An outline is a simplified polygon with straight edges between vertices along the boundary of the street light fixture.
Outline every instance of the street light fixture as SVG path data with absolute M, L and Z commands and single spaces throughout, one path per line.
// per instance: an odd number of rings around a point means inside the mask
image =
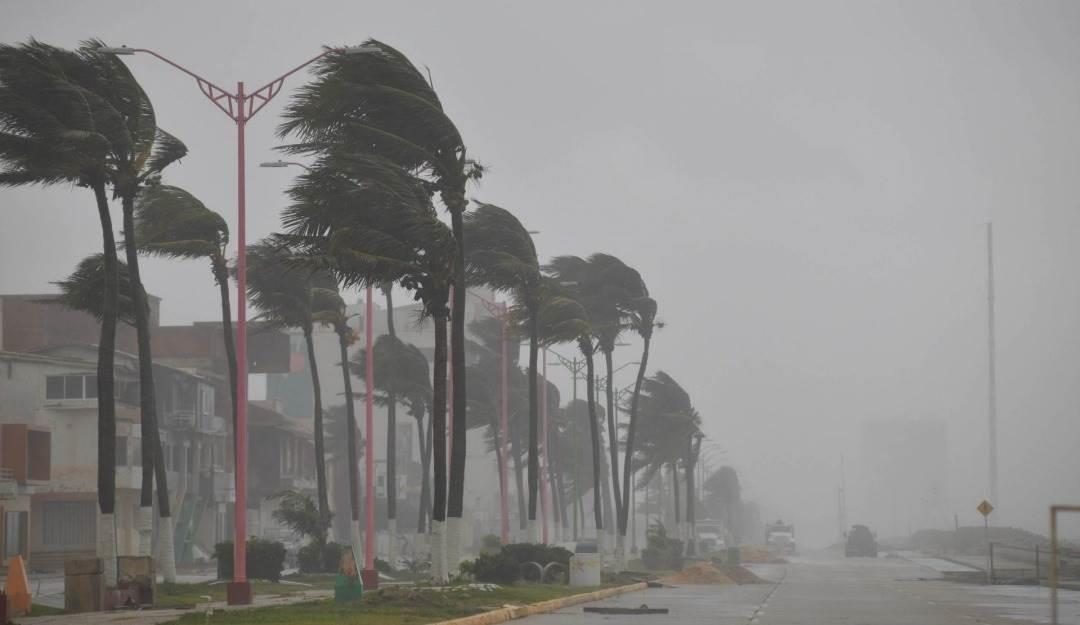
M 99 47 L 97 52 L 119 56 L 131 56 L 139 53 L 152 56 L 194 79 L 202 94 L 236 124 L 237 166 L 237 274 L 237 341 L 236 359 L 237 419 L 235 435 L 235 463 L 234 566 L 234 577 L 227 587 L 227 600 L 230 605 L 250 604 L 253 600 L 252 589 L 246 573 L 247 454 L 247 346 L 246 241 L 245 132 L 247 122 L 266 106 L 282 89 L 285 79 L 324 57 L 333 54 L 352 54 L 369 52 L 364 47 L 326 47 L 322 52 L 251 92 L 245 91 L 244 81 L 237 82 L 235 91 L 231 92 L 206 79 L 176 62 L 150 49 L 125 47 Z M 366 564 L 372 563 L 373 553 L 366 554 Z
M 278 160 L 276 161 L 261 162 L 258 167 L 265 168 L 283 168 L 291 166 L 296 166 L 301 167 L 310 172 L 312 168 L 302 163 L 291 161 Z

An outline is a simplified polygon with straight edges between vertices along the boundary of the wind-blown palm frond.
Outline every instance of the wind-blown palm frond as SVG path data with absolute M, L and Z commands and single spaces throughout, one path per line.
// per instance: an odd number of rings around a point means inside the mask
M 103 254 L 94 254 L 81 260 L 72 274 L 62 280 L 53 282 L 60 290 L 60 296 L 41 300 L 47 303 L 58 303 L 69 309 L 90 314 L 100 322 L 105 314 L 103 310 L 105 283 L 105 260 Z M 118 261 L 120 292 L 118 300 L 118 319 L 134 327 L 134 306 L 131 296 L 130 277 L 126 263 Z
M 158 256 L 187 259 L 210 258 L 221 255 L 229 239 L 229 230 L 226 222 L 221 215 L 209 209 L 199 200 L 188 192 L 178 187 L 166 185 L 152 185 L 142 189 L 137 198 L 135 208 L 136 238 L 141 251 Z

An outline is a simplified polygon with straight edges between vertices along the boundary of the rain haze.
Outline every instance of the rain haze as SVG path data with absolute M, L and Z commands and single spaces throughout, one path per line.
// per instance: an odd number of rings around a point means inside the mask
M 993 522 L 1047 534 L 1049 504 L 1080 502 L 1080 280 L 1080 175 L 1080 4 L 1069 2 L 551 2 L 537 3 L 209 2 L 19 2 L 3 1 L 0 40 L 11 44 L 32 38 L 67 48 L 96 37 L 111 45 L 153 48 L 230 89 L 238 79 L 255 88 L 331 45 L 353 45 L 372 37 L 395 46 L 426 72 L 485 175 L 466 196 L 511 210 L 534 235 L 541 263 L 559 255 L 611 252 L 639 271 L 659 309 L 648 374 L 662 369 L 681 381 L 701 416 L 713 467 L 731 464 L 765 520 L 794 521 L 801 544 L 823 547 L 841 540 L 837 499 L 844 465 L 847 522 L 870 525 L 881 539 L 923 529 L 983 524 L 975 506 L 990 495 L 988 472 L 988 222 L 993 224 L 1000 494 Z M 0 293 L 44 293 L 101 245 L 99 223 L 86 191 L 60 186 L 0 190 Z M 164 179 L 192 192 L 236 227 L 236 126 L 202 97 L 191 80 L 147 56 L 123 57 L 153 101 L 159 125 L 185 141 L 190 153 Z M 276 232 L 296 170 L 259 168 L 257 163 L 282 158 L 275 131 L 291 94 L 311 76 L 303 70 L 247 126 L 248 241 Z M 218 293 L 205 264 L 147 257 L 141 273 L 148 292 L 161 298 L 161 323 L 175 325 L 219 319 Z M 614 354 L 616 366 L 639 361 L 641 340 L 628 331 Z M 565 369 L 553 367 L 549 377 L 569 399 L 571 384 Z M 633 385 L 635 366 L 615 374 L 618 387 Z M 352 289 L 343 294 L 351 305 L 362 296 Z M 1065 531 L 1080 540 L 1080 523 Z

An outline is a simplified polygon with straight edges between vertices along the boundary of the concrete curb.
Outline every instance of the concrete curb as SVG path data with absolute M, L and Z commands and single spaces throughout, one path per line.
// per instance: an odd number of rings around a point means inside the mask
M 430 625 L 493 625 L 529 616 L 547 613 L 566 607 L 596 601 L 631 592 L 642 590 L 648 586 L 645 582 L 604 589 L 521 606 L 511 606 L 474 615 L 438 622 Z

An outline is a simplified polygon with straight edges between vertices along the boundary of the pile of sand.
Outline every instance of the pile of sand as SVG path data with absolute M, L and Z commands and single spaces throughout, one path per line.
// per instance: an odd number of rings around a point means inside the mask
M 747 568 L 740 566 L 723 566 L 722 573 L 739 585 L 748 584 L 758 584 L 769 583 L 761 578 Z
M 743 545 L 740 549 L 740 561 L 748 563 L 761 564 L 771 563 L 776 564 L 786 563 L 787 561 L 772 554 L 766 547 L 758 545 Z
M 728 585 L 736 583 L 733 580 L 711 564 L 704 562 L 700 562 L 692 565 L 673 575 L 662 579 L 665 583 L 678 584 L 703 585 Z

